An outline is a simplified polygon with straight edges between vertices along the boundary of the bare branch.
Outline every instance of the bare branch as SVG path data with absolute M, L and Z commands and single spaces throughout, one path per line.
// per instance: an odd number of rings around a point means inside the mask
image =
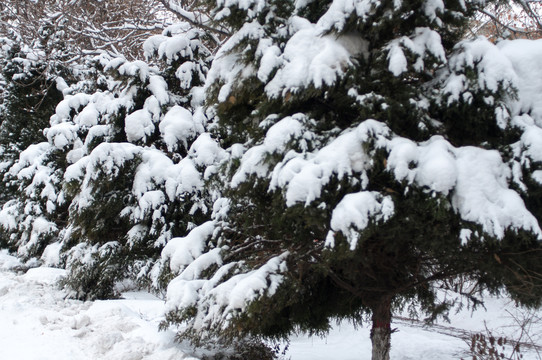
M 183 20 L 196 27 L 201 29 L 206 30 L 219 35 L 227 37 L 231 36 L 231 33 L 205 24 L 200 17 L 198 20 L 194 14 L 185 10 L 171 1 L 169 0 L 159 0 L 163 5 L 167 9 L 176 15 L 179 19 Z

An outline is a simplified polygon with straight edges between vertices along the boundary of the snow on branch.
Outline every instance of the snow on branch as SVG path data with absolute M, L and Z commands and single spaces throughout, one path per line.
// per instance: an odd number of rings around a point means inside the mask
M 231 33 L 222 28 L 215 27 L 210 24 L 210 17 L 204 12 L 200 9 L 197 11 L 191 11 L 187 10 L 182 6 L 178 4 L 175 0 L 158 0 L 164 7 L 176 15 L 180 19 L 187 22 L 192 25 L 196 27 L 210 32 L 223 37 L 227 37 L 231 36 Z

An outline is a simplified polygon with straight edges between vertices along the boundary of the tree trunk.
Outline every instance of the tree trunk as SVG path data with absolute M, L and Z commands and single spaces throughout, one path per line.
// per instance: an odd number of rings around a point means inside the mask
M 391 344 L 391 298 L 382 298 L 380 303 L 372 307 L 372 328 L 371 332 L 372 352 L 372 360 L 389 360 L 391 356 L 389 356 Z

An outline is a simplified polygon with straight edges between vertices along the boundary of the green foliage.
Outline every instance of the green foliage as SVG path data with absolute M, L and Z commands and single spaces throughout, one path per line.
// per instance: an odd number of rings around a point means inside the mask
M 223 146 L 233 154 L 216 175 L 213 183 L 228 201 L 229 208 L 212 242 L 223 249 L 222 260 L 247 276 L 263 268 L 272 259 L 286 253 L 286 269 L 280 272 L 280 286 L 247 298 L 246 308 L 212 310 L 212 296 L 199 295 L 211 305 L 180 308 L 169 315 L 168 323 L 196 322 L 206 330 L 189 328 L 184 333 L 197 342 L 215 335 L 230 340 L 248 335 L 282 339 L 298 330 L 322 333 L 328 330 L 330 319 L 347 319 L 359 323 L 388 303 L 392 309 L 414 303 L 430 320 L 447 313 L 452 304 L 438 300 L 438 283 L 454 283 L 459 277 L 477 282 L 483 288 L 495 293 L 505 289 L 517 302 L 532 306 L 539 305 L 540 292 L 537 260 L 542 246 L 534 233 L 511 227 L 501 240 L 482 226 L 461 216 L 452 190 L 437 191 L 405 176 L 401 181 L 389 163 L 393 138 L 402 138 L 416 145 L 443 137 L 453 147 L 473 146 L 499 151 L 505 161 L 513 161 L 513 146 L 520 138 L 520 131 L 509 123 L 507 104 L 515 97 L 511 84 L 503 82 L 492 88 L 479 79 L 481 71 L 479 58 L 472 65 L 460 63 L 463 48 L 457 44 L 464 32 L 464 26 L 478 4 L 473 2 L 448 1 L 432 15 L 423 0 L 397 2 L 373 2 L 365 9 L 350 13 L 329 1 L 315 1 L 292 9 L 290 1 L 279 6 L 273 1 L 258 9 L 247 9 L 234 1 L 215 9 L 218 17 L 238 31 L 219 55 L 246 70 L 231 66 L 237 74 L 234 80 L 216 75 L 207 92 L 208 113 L 214 116 L 211 130 Z M 316 26 L 321 37 L 361 44 L 359 52 L 352 51 L 348 64 L 335 64 L 336 78 L 317 84 L 312 80 L 284 86 L 271 95 L 267 87 L 282 69 L 295 61 L 286 50 L 291 39 L 301 33 L 295 26 L 296 16 L 305 16 L 304 30 Z M 390 130 L 390 143 L 369 134 L 359 141 L 363 151 L 356 160 L 357 170 L 330 167 L 330 176 L 319 165 L 321 151 L 342 136 L 360 131 L 360 126 L 372 118 Z M 367 210 L 368 224 L 360 228 L 353 225 L 350 233 L 332 227 L 334 211 L 348 194 L 371 192 L 394 203 L 393 215 L 378 217 Z M 281 178 L 283 167 L 293 163 L 290 172 L 313 171 L 315 182 L 322 181 L 317 194 L 306 195 L 307 201 L 288 201 L 289 172 Z M 301 129 L 287 134 L 290 138 L 277 146 L 270 129 L 284 119 L 295 116 Z M 528 190 L 519 186 L 528 206 L 538 218 L 538 201 L 536 181 L 524 175 Z M 276 53 L 288 59 L 269 72 L 262 51 L 276 45 Z M 207 311 L 224 311 L 225 327 L 213 331 L 207 321 Z M 208 280 L 217 288 L 235 278 L 235 274 L 218 280 L 212 277 L 220 271 L 212 269 L 200 278 Z M 394 71 L 391 63 L 392 51 L 401 51 L 406 63 L 404 70 Z M 464 79 L 462 91 L 452 97 L 447 81 L 453 77 Z M 424 43 L 421 50 L 412 44 L 433 35 L 434 42 Z M 326 18 L 329 6 L 337 6 L 340 10 Z M 427 50 L 435 44 L 442 45 L 442 52 Z M 410 171 L 418 166 L 414 161 L 409 164 Z M 246 158 L 236 152 L 243 147 Z M 266 277 L 269 288 L 276 285 Z M 285 24 L 275 29 L 270 24 Z M 263 67 L 267 76 L 258 73 Z
M 176 106 L 184 106 L 190 113 L 194 113 L 193 89 L 203 83 L 211 53 L 201 43 L 205 35 L 197 30 L 184 30 L 186 23 L 165 31 L 163 36 L 156 36 L 163 46 L 172 41 L 176 47 L 180 43 L 187 45 L 176 53 L 160 52 L 157 44 L 150 55 L 155 67 L 140 61 L 128 62 L 120 58 L 99 57 L 93 63 L 100 75 L 98 79 L 99 87 L 92 96 L 86 97 L 80 108 L 73 109 L 67 121 L 76 124 L 77 134 L 84 147 L 76 141 L 68 145 L 68 149 L 81 154 L 73 165 L 78 175 L 65 180 L 63 189 L 66 202 L 70 204 L 68 225 L 62 239 L 64 260 L 70 271 L 65 285 L 75 291 L 78 297 L 104 297 L 114 294 L 114 284 L 125 279 L 130 279 L 145 287 L 164 289 L 172 276 L 159 262 L 161 250 L 171 238 L 185 235 L 193 226 L 207 220 L 208 200 L 202 200 L 204 190 L 182 185 L 183 171 L 193 171 L 195 184 L 200 176 L 196 167 L 189 159 L 184 160 L 187 165 L 180 163 L 187 157 L 191 143 L 199 133 L 179 141 L 179 146 L 167 143 L 160 125 L 169 111 Z M 145 134 L 141 139 L 130 135 L 128 118 L 138 112 L 147 118 Z M 90 265 L 85 259 L 85 253 L 70 250 L 78 247 L 102 249 L 112 242 L 116 245 L 108 248 L 105 256 L 100 249 Z M 91 114 L 96 112 L 95 125 L 79 124 L 79 115 L 90 109 Z M 88 270 L 88 276 L 81 276 L 93 264 L 103 268 L 104 275 Z M 131 118 L 138 127 L 139 117 Z M 171 122 L 184 120 L 175 118 Z
M 31 44 L 25 44 L 14 31 L 8 38 L 0 38 L 2 49 L 0 55 L 0 78 L 4 80 L 1 85 L 0 96 L 0 164 L 0 184 L 3 190 L 0 194 L 0 203 L 3 207 L 3 217 L 10 216 L 0 227 L 2 241 L 4 245 L 24 258 L 39 257 L 48 244 L 55 241 L 59 229 L 65 220 L 65 207 L 55 203 L 63 171 L 50 170 L 62 168 L 65 159 L 61 152 L 45 150 L 44 144 L 47 140 L 43 130 L 49 126 L 49 120 L 59 102 L 63 99 L 62 87 L 75 79 L 72 71 L 61 62 L 67 49 L 61 40 L 62 29 L 52 27 L 46 20 L 38 32 L 40 36 Z M 25 176 L 18 175 L 19 170 L 24 170 Z M 30 163 L 38 160 L 39 165 Z
M 124 217 L 119 215 L 123 209 L 134 202 L 134 197 L 131 192 L 133 184 L 133 176 L 134 172 L 141 160 L 136 158 L 127 162 L 117 170 L 115 176 L 112 177 L 108 170 L 98 167 L 94 169 L 93 179 L 95 179 L 93 183 L 89 184 L 92 190 L 92 199 L 89 206 L 81 208 L 72 208 L 70 212 L 71 216 L 71 223 L 74 228 L 73 238 L 85 238 L 91 245 L 106 243 L 112 241 L 116 241 L 125 235 L 129 229 L 129 221 Z M 77 192 L 72 193 L 68 193 L 72 198 L 76 196 Z M 74 184 L 68 186 L 73 189 L 78 189 Z M 73 206 L 79 206 L 75 202 Z
M 115 286 L 119 279 L 126 270 L 123 254 L 119 251 L 119 244 L 115 242 L 109 242 L 99 247 L 95 246 L 94 247 L 80 246 L 72 248 L 68 253 L 68 257 L 66 261 L 68 265 L 69 275 L 61 281 L 61 286 L 66 287 L 73 293 L 73 297 L 82 300 L 107 299 L 116 298 L 120 295 L 116 290 Z M 85 252 L 84 257 L 77 256 L 76 252 Z
M 49 118 L 54 113 L 56 105 L 63 99 L 62 92 L 58 89 L 56 79 L 61 78 L 68 82 L 74 77 L 71 70 L 66 66 L 62 64 L 68 50 L 62 39 L 62 28 L 55 27 L 45 19 L 38 32 L 39 36 L 33 44 L 24 44 L 14 31 L 10 38 L 1 38 L 0 42 L 4 45 L 0 63 L 1 74 L 5 81 L 1 99 L 0 128 L 0 144 L 3 150 L 3 158 L 13 160 L 19 153 L 30 145 L 44 140 L 42 131 L 49 125 Z
M 7 53 L 6 57 L 1 60 L 2 75 L 6 80 L 2 98 L 2 112 L 0 116 L 0 142 L 3 150 L 2 155 L 5 160 L 14 160 L 22 150 L 26 149 L 30 145 L 44 140 L 42 130 L 49 125 L 49 118 L 54 112 L 55 107 L 62 98 L 61 92 L 56 89 L 54 80 L 48 72 L 46 63 L 38 63 L 29 68 L 25 64 L 32 61 L 25 60 L 27 54 L 21 51 L 19 45 L 15 44 Z

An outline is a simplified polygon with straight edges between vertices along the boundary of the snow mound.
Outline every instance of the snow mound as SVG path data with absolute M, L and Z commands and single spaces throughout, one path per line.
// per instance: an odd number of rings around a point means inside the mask
M 163 319 L 164 301 L 145 293 L 130 293 L 127 300 L 118 300 L 87 302 L 66 299 L 66 294 L 54 285 L 54 281 L 63 274 L 63 270 L 48 268 L 30 269 L 25 275 L 19 275 L 9 272 L 0 272 L 0 358 L 5 359 L 36 360 L 90 360 L 101 359 L 124 360 L 149 360 L 198 359 L 204 352 L 196 352 L 187 344 L 176 343 L 174 330 L 158 331 L 158 325 Z M 0 267 L 14 260 L 3 251 L 0 254 Z
M 0 270 L 8 270 L 20 267 L 24 266 L 23 265 L 20 260 L 16 257 L 11 255 L 9 255 L 7 250 L 0 250 Z
M 33 268 L 28 270 L 23 276 L 24 280 L 41 284 L 53 285 L 66 276 L 66 270 L 62 269 L 46 267 L 40 267 L 38 268 Z

